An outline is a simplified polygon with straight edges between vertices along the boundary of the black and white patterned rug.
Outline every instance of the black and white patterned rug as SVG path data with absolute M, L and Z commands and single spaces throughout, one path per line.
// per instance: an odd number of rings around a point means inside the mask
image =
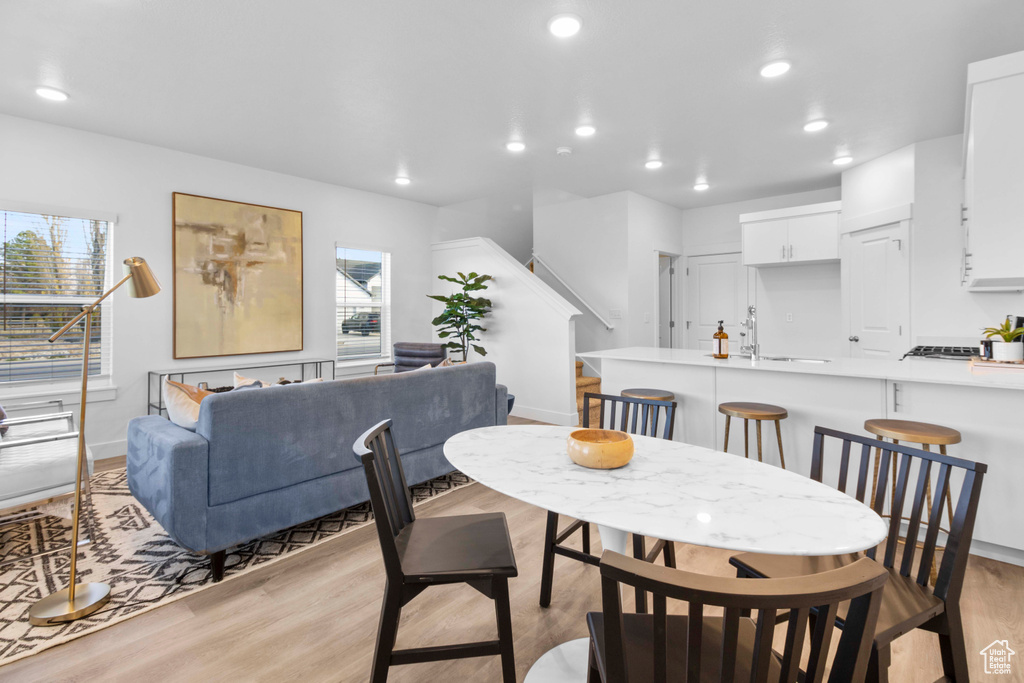
M 0 565 L 0 666 L 119 622 L 213 585 L 208 558 L 180 548 L 129 492 L 124 468 L 97 473 L 91 480 L 96 523 L 92 543 L 83 547 L 78 560 L 79 582 L 101 581 L 111 585 L 111 602 L 88 618 L 59 626 L 37 627 L 28 624 L 28 610 L 38 599 L 67 586 L 69 555 L 66 551 Z M 309 548 L 368 523 L 373 519 L 369 503 L 363 503 L 254 541 L 229 552 L 225 581 L 292 554 Z M 70 544 L 70 522 L 53 515 L 3 531 L 1 559 L 30 555 L 36 551 Z M 473 482 L 465 475 L 455 472 L 412 487 L 414 505 Z

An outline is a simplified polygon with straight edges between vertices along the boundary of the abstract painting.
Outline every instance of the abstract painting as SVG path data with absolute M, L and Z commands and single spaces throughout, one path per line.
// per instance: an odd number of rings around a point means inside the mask
M 295 351 L 303 349 L 302 212 L 180 193 L 173 193 L 174 299 L 174 359 Z

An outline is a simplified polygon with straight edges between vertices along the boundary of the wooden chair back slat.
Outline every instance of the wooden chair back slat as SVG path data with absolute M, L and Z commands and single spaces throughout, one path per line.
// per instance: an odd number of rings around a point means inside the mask
M 396 538 L 405 527 L 415 520 L 411 496 L 406 481 L 400 457 L 391 433 L 392 420 L 385 420 L 364 433 L 355 443 L 353 450 L 360 459 L 363 465 L 387 574 L 392 579 L 401 579 L 401 569 Z
M 739 623 L 742 609 L 733 607 L 726 607 L 724 611 L 721 663 L 721 678 L 723 682 L 731 683 L 735 679 L 738 647 L 738 637 Z
M 934 562 L 944 502 L 949 491 L 955 503 L 954 513 L 950 521 L 946 542 L 933 592 L 936 597 L 948 602 L 958 599 L 963 581 L 986 465 L 939 453 L 821 427 L 815 427 L 816 443 L 819 435 L 841 441 L 845 452 L 848 445 L 856 443 L 862 446 L 861 471 L 862 479 L 858 484 L 858 500 L 866 487 L 869 456 L 872 450 L 879 451 L 877 484 L 874 488 L 873 509 L 880 514 L 884 511 L 887 491 L 892 491 L 893 499 L 882 563 L 889 568 L 896 568 L 896 545 L 901 535 L 908 490 L 913 485 L 913 491 L 906 545 L 898 571 L 905 576 L 910 575 L 922 524 L 927 527 L 922 545 L 917 580 L 920 585 L 927 585 Z M 931 509 L 927 510 L 927 493 L 933 466 L 937 464 L 939 468 Z M 820 461 L 812 469 L 816 479 L 822 482 L 825 454 L 823 445 L 818 455 Z M 952 476 L 954 471 L 963 473 L 963 480 L 957 495 L 952 495 Z M 896 458 L 899 465 L 896 480 L 892 482 L 891 458 Z M 875 559 L 876 550 L 872 548 L 867 551 L 868 557 Z M 839 467 L 849 466 L 840 458 Z
M 833 635 L 835 631 L 835 623 L 839 605 L 837 602 L 825 605 L 818 606 L 816 612 L 817 616 L 811 636 L 810 649 L 804 683 L 822 683 L 824 679 L 825 666 Z
M 667 658 L 668 646 L 667 623 L 667 605 L 665 596 L 654 595 L 653 600 L 653 615 L 654 625 L 653 634 L 654 638 L 653 643 L 653 661 L 654 680 L 658 683 L 663 683 L 667 681 Z
M 687 672 L 686 679 L 687 683 L 700 683 L 702 679 L 701 674 L 701 663 L 703 628 L 704 623 L 703 616 L 703 604 L 696 602 L 688 602 L 687 661 Z M 667 658 L 662 661 L 661 665 L 667 669 Z
M 841 456 L 838 489 L 845 494 L 847 485 L 848 473 L 850 457 L 851 444 L 844 441 Z M 824 436 L 816 434 L 815 443 L 817 447 Z
M 772 646 L 777 613 L 775 609 L 762 608 L 758 612 L 758 617 L 756 623 L 756 630 L 751 680 L 760 683 L 767 683 L 770 669 L 771 660 L 773 656 Z
M 675 401 L 664 401 L 590 393 L 586 393 L 584 397 L 583 412 L 583 427 L 617 429 L 633 434 L 667 439 L 671 440 L 674 432 L 674 418 L 677 405 Z M 590 414 L 592 404 L 595 400 L 599 405 L 599 424 L 591 425 Z M 621 415 L 621 420 L 616 420 L 616 415 Z M 637 426 L 638 419 L 640 423 L 638 431 Z M 664 425 L 659 431 L 659 424 Z
M 929 583 L 936 548 L 942 513 L 942 507 L 941 503 L 950 485 L 951 466 L 943 462 L 939 469 L 935 500 L 929 515 L 928 527 L 923 545 L 917 580 L 918 584 L 923 586 Z
M 796 680 L 799 674 L 799 667 L 810 611 L 807 607 L 790 611 L 786 634 L 786 638 L 781 669 L 780 683 Z
M 870 461 L 870 446 L 865 444 L 862 448 L 859 469 L 856 499 L 862 503 L 866 503 L 866 492 L 868 477 L 868 472 Z M 816 480 L 821 481 L 821 479 Z
M 911 510 L 911 515 L 908 525 L 906 535 L 908 542 L 904 544 L 904 549 L 899 573 L 904 576 L 909 576 L 912 570 L 913 560 L 918 543 L 916 542 L 920 532 L 922 514 L 926 506 L 925 499 L 928 484 L 930 480 L 930 474 L 931 460 L 921 460 Z

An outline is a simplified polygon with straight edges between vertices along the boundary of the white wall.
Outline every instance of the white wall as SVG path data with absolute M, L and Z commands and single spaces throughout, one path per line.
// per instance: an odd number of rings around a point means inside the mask
M 537 274 L 571 300 L 583 312 L 577 326 L 577 351 L 624 347 L 629 345 L 629 272 L 627 231 L 629 212 L 629 192 L 618 192 L 591 198 L 574 199 L 534 207 L 533 243 L 535 253 L 573 289 L 616 327 L 610 332 L 540 268 L 536 268 Z M 621 315 L 620 319 L 613 319 L 615 310 Z
M 98 458 L 123 454 L 126 425 L 130 418 L 146 413 L 146 372 L 153 369 L 205 367 L 306 358 L 335 358 L 335 242 L 354 247 L 373 247 L 391 252 L 393 276 L 392 311 L 394 339 L 415 341 L 431 339 L 431 307 L 426 295 L 433 287 L 429 251 L 438 211 L 436 207 L 317 182 L 123 140 L 7 116 L 0 116 L 0 200 L 43 205 L 97 210 L 119 215 L 111 240 L 116 263 L 133 254 L 145 257 L 165 289 L 154 298 L 134 301 L 121 292 L 115 293 L 113 382 L 117 385 L 116 399 L 89 405 L 87 437 Z M 171 192 L 176 191 L 302 210 L 304 235 L 304 351 L 296 353 L 173 361 L 172 352 Z
M 437 273 L 475 272 L 490 274 L 494 279 L 483 294 L 493 302 L 492 313 L 484 319 L 485 332 L 481 333 L 479 343 L 487 353 L 484 359 L 496 364 L 498 382 L 507 385 L 509 392 L 517 396 L 512 414 L 556 424 L 575 425 L 578 418 L 575 399 L 575 327 L 573 319 L 580 312 L 555 292 L 514 258 L 489 239 L 471 238 L 433 244 L 433 270 Z M 448 295 L 457 289 L 454 284 L 435 280 L 434 293 Z M 441 313 L 442 305 L 438 302 L 433 304 L 435 314 Z M 478 355 L 471 353 L 470 360 L 479 359 Z
M 532 209 L 529 195 L 520 203 L 515 203 L 509 208 L 506 198 L 483 198 L 440 207 L 434 235 L 435 242 L 452 240 L 479 236 L 491 239 L 523 264 L 531 257 L 533 236 L 532 229 Z
M 930 340 L 948 339 L 947 344 L 961 338 L 971 341 L 980 337 L 980 329 L 1000 323 L 1008 313 L 1024 315 L 1024 293 L 971 293 L 960 286 L 961 251 L 964 243 L 960 220 L 963 182 L 962 175 L 962 134 L 922 142 L 915 145 L 915 173 L 913 219 L 911 223 L 911 308 L 912 328 L 916 343 L 934 343 Z
M 629 191 L 628 196 L 628 309 L 627 322 L 629 346 L 658 346 L 658 329 L 655 323 L 655 311 L 659 305 L 656 250 L 676 255 L 682 255 L 683 241 L 679 225 L 681 211 L 676 208 Z
M 915 180 L 915 161 L 914 144 L 900 149 L 843 172 L 842 179 L 843 220 L 848 220 L 883 210 L 905 205 L 914 202 Z

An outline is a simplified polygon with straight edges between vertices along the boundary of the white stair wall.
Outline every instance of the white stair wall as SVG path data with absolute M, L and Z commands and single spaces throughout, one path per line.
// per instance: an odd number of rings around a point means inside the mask
M 488 330 L 480 335 L 480 344 L 488 352 L 485 358 L 471 353 L 470 361 L 487 360 L 496 364 L 498 382 L 506 385 L 516 399 L 513 415 L 560 425 L 577 424 L 575 377 L 575 320 L 581 312 L 490 239 L 474 237 L 433 244 L 433 275 L 476 272 L 494 277 L 482 295 L 493 301 L 493 308 L 482 324 Z M 436 279 L 432 294 L 450 295 L 456 285 Z M 434 303 L 434 316 L 441 312 L 442 304 Z

